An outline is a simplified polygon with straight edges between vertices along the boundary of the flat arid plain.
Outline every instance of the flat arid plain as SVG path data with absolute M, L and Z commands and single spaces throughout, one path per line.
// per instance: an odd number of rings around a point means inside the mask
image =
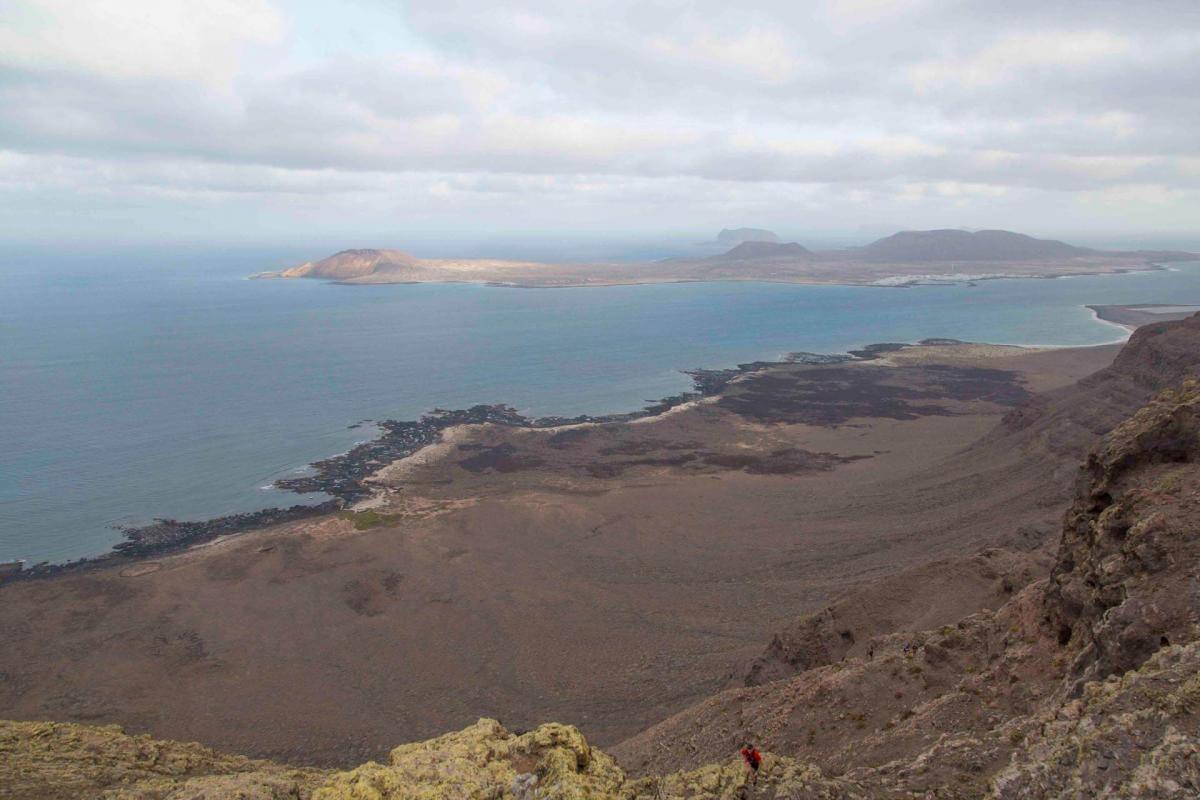
M 777 630 L 845 592 L 892 575 L 909 599 L 894 624 L 925 628 L 995 604 L 1040 572 L 1092 420 L 1120 412 L 1085 393 L 1051 429 L 1020 425 L 1020 416 L 1079 389 L 1074 382 L 1110 364 L 1119 346 L 1042 350 L 943 343 L 884 352 L 869 360 L 837 364 L 772 363 L 748 368 L 716 395 L 638 421 L 535 429 L 482 425 L 451 428 L 441 441 L 374 475 L 377 496 L 356 510 L 230 537 L 155 560 L 137 560 L 4 586 L 0 614 L 0 703 L 9 718 L 118 722 L 131 730 L 287 760 L 345 765 L 381 755 L 398 742 L 435 735 L 489 714 L 518 729 L 551 719 L 573 722 L 598 745 L 613 745 L 726 686 L 737 683 Z

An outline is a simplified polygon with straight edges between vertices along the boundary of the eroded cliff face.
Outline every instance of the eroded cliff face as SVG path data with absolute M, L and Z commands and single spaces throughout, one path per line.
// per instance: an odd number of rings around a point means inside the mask
M 1117 428 L 1087 458 L 1076 499 L 1067 514 L 1057 560 L 1046 595 L 1047 620 L 1056 627 L 1061 642 L 1079 649 L 1071 668 L 1076 695 L 1085 683 L 1136 668 L 1163 646 L 1196 639 L 1200 620 L 1200 590 L 1196 570 L 1200 553 L 1200 499 L 1197 495 L 1196 471 L 1200 458 L 1200 383 L 1188 381 L 1180 390 L 1168 390 Z
M 518 735 L 490 719 L 433 740 L 396 747 L 385 764 L 371 762 L 344 772 L 300 769 L 220 754 L 199 746 L 126 736 L 119 729 L 45 723 L 0 723 L 0 796 L 17 799 L 78 797 L 171 799 L 284 798 L 331 800 L 590 798 L 617 800 L 752 798 L 1161 798 L 1200 795 L 1200 382 L 1188 381 L 1154 400 L 1107 436 L 1088 458 L 1064 524 L 1052 574 L 1019 590 L 1004 604 L 930 631 L 887 633 L 870 639 L 865 656 L 850 655 L 782 680 L 727 690 L 612 749 L 617 758 L 591 747 L 575 728 L 551 723 Z M 768 753 L 757 786 L 747 786 L 735 751 L 743 738 L 753 738 Z

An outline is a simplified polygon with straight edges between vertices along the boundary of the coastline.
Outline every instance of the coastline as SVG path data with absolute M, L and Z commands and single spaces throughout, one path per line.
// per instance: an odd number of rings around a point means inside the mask
M 1173 321 L 1188 317 L 1200 310 L 1200 305 L 1160 303 L 1140 303 L 1142 304 L 1092 305 L 1087 306 L 1097 321 L 1116 326 L 1130 332 L 1142 325 L 1158 322 Z
M 1148 265 L 1054 273 L 922 273 L 908 272 L 871 279 L 854 280 L 843 277 L 828 279 L 802 275 L 790 277 L 772 277 L 768 275 L 673 277 L 661 276 L 638 279 L 622 278 L 593 280 L 570 283 L 548 283 L 529 281 L 508 281 L 484 278 L 474 279 L 457 279 L 443 276 L 428 278 L 369 276 L 349 279 L 318 275 L 289 276 L 280 271 L 261 272 L 246 276 L 245 280 L 320 280 L 332 285 L 356 286 L 439 284 L 456 284 L 508 289 L 581 289 L 692 283 L 763 283 L 812 286 L 844 286 L 864 288 L 903 289 L 921 286 L 953 286 L 987 281 L 1028 279 L 1037 280 L 1051 280 L 1063 278 L 1111 276 L 1173 270 L 1164 264 L 1153 263 Z
M 914 343 L 872 343 L 840 353 L 788 352 L 778 359 L 747 362 L 728 368 L 680 370 L 693 380 L 692 390 L 660 399 L 637 410 L 597 415 L 527 417 L 506 404 L 480 404 L 464 409 L 434 409 L 415 420 L 384 420 L 376 423 L 381 434 L 349 450 L 308 464 L 314 473 L 275 481 L 273 487 L 298 494 L 325 493 L 331 499 L 311 505 L 279 506 L 191 521 L 160 517 L 147 525 L 118 527 L 125 539 L 103 554 L 60 562 L 37 562 L 4 577 L 0 585 L 128 565 L 178 553 L 223 539 L 276 526 L 346 511 L 379 495 L 378 489 L 369 485 L 369 480 L 381 470 L 439 442 L 446 430 L 465 425 L 498 425 L 511 428 L 547 431 L 574 426 L 648 421 L 719 395 L 729 384 L 746 375 L 796 364 L 815 366 L 855 363 L 889 366 L 888 354 L 906 348 L 971 345 L 1037 352 L 1038 346 L 980 344 L 942 338 L 927 338 Z
M 430 448 L 369 480 L 380 489 L 380 504 L 215 539 L 166 555 L 3 586 L 4 623 L 15 633 L 0 666 L 8 674 L 12 715 L 95 719 L 241 751 L 329 762 L 386 756 L 383 746 L 428 737 L 485 707 L 517 726 L 560 717 L 581 721 L 598 743 L 617 743 L 706 696 L 733 666 L 759 654 L 781 619 L 814 610 L 845 587 L 913 565 L 1010 541 L 1033 545 L 1059 509 L 1030 499 L 1057 493 L 1058 450 L 1029 463 L 1003 419 L 1035 413 L 1036 399 L 1109 365 L 1117 347 L 1038 352 L 934 342 L 922 347 L 854 348 L 873 358 L 791 355 L 754 374 L 706 373 L 726 387 L 710 401 L 638 422 L 536 429 L 493 424 L 459 426 Z M 354 681 L 342 681 L 344 664 L 355 664 Z
M 173 554 L 220 539 L 342 511 L 375 496 L 365 482 L 376 472 L 438 442 L 445 430 L 462 425 L 496 424 L 514 428 L 549 430 L 565 426 L 631 422 L 652 418 L 719 392 L 727 383 L 740 376 L 780 363 L 796 363 L 785 361 L 758 361 L 727 369 L 683 370 L 693 378 L 693 391 L 669 396 L 635 411 L 598 415 L 526 417 L 505 404 L 479 404 L 466 409 L 435 409 L 415 420 L 384 420 L 376 423 L 383 433 L 346 451 L 309 464 L 314 474 L 276 480 L 273 487 L 298 494 L 323 493 L 332 497 L 318 504 L 268 508 L 198 520 L 159 518 L 144 526 L 122 526 L 118 528 L 126 538 L 103 554 L 60 562 L 37 562 L 2 577 L 0 585 L 20 580 L 33 580 L 123 565 Z M 814 354 L 788 354 L 808 357 Z

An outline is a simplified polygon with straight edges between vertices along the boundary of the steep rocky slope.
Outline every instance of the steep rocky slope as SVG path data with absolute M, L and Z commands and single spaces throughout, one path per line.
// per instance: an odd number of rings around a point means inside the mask
M 996 610 L 986 610 L 931 631 L 889 633 L 873 638 L 864 657 L 850 657 L 763 685 L 728 690 L 612 749 L 619 761 L 589 746 L 575 728 L 551 724 L 517 735 L 489 720 L 434 740 L 397 747 L 385 764 L 369 763 L 345 772 L 315 772 L 220 755 L 201 747 L 125 736 L 112 728 L 26 723 L 0 724 L 0 786 L 8 797 L 208 798 L 315 798 L 319 800 L 418 798 L 902 798 L 1193 797 L 1200 789 L 1200 590 L 1196 569 L 1200 548 L 1200 381 L 1188 380 L 1177 390 L 1167 390 L 1113 431 L 1088 457 L 1065 520 L 1051 577 L 1031 584 Z M 746 737 L 770 751 L 757 787 L 745 787 L 734 752 Z
M 1200 376 L 1200 318 L 1199 314 L 1182 320 L 1153 323 L 1137 328 L 1111 365 L 1070 386 L 1038 396 L 1033 402 L 1009 413 L 1002 426 L 976 449 L 985 450 L 999 443 L 1022 448 L 1032 459 L 1040 453 L 1067 453 L 1081 459 L 1098 437 L 1104 435 L 1157 392 L 1176 385 L 1187 378 Z
M 1041 530 L 1026 525 L 999 547 L 972 556 L 954 557 L 916 567 L 853 589 L 836 601 L 779 629 L 761 655 L 741 666 L 731 677 L 731 685 L 758 685 L 850 657 L 867 655 L 871 638 L 893 632 L 914 631 L 952 623 L 973 612 L 997 608 L 1034 579 L 1045 576 L 1058 536 L 1053 531 L 1048 541 Z M 1023 498 L 1024 503 L 1060 507 L 1069 501 L 1075 479 L 1074 470 L 1091 445 L 1163 389 L 1200 374 L 1200 314 L 1183 320 L 1149 324 L 1137 329 L 1111 365 L 1068 386 L 1036 396 L 1007 415 L 1000 427 L 963 453 L 963 463 L 998 465 L 991 477 L 997 485 L 1005 480 L 1004 465 L 1025 475 L 1041 474 L 1040 490 Z
M 776 633 L 763 653 L 738 668 L 731 676 L 730 685 L 757 686 L 849 658 L 864 657 L 871 653 L 874 638 L 898 632 L 916 632 L 955 623 L 968 614 L 987 609 L 997 609 L 1028 584 L 1046 574 L 1052 559 L 1044 547 L 1028 552 L 992 548 L 978 554 L 939 560 L 870 582 L 851 591 L 819 611 L 805 615 Z
M 948 796 L 975 797 L 989 790 L 1055 797 L 1080 780 L 1107 787 L 1145 785 L 1200 787 L 1194 778 L 1200 756 L 1194 668 L 1200 608 L 1196 571 L 1200 529 L 1200 383 L 1188 381 L 1181 390 L 1168 390 L 1118 428 L 1090 455 L 1065 522 L 1052 577 L 1031 585 L 997 610 L 981 612 L 934 631 L 885 635 L 870 642 L 867 657 L 846 659 L 760 686 L 728 690 L 612 749 L 625 765 L 637 771 L 656 772 L 695 766 L 729 751 L 748 736 L 775 751 L 809 759 L 828 773 L 875 784 L 880 795 L 937 789 Z M 1067 739 L 1101 738 L 1120 728 L 1123 713 L 1129 733 L 1101 749 L 1076 751 L 1070 764 L 1053 755 L 1071 749 Z M 1082 714 L 1096 718 L 1093 726 L 1077 724 Z M 1040 771 L 1027 766 L 1039 759 L 1046 762 Z M 1153 702 L 1135 706 L 1154 691 Z

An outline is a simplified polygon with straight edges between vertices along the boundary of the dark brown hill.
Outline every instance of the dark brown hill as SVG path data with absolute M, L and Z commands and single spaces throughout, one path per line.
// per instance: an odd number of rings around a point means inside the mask
M 742 260 L 793 257 L 797 257 L 809 255 L 811 251 L 797 243 L 781 243 L 761 241 L 747 241 L 738 245 L 726 253 L 716 258 L 723 260 Z

